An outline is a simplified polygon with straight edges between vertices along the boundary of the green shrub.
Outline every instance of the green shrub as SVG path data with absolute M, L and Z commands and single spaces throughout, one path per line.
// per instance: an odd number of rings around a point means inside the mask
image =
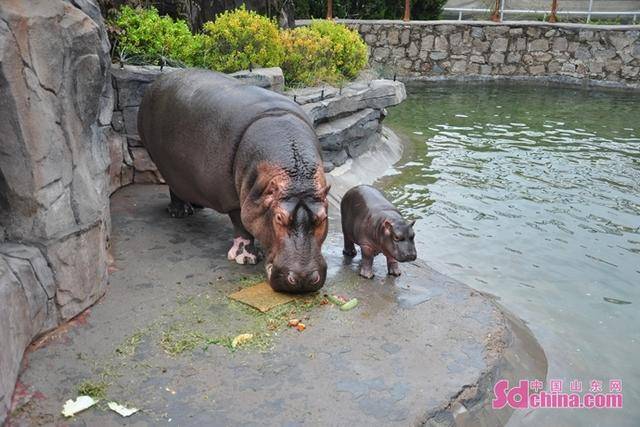
M 321 82 L 334 83 L 341 79 L 341 75 L 334 66 L 332 45 L 329 39 L 306 27 L 300 27 L 293 30 L 285 30 L 280 34 L 284 51 L 284 58 L 281 65 L 288 86 L 309 85 L 315 85 Z
M 192 34 L 185 22 L 160 15 L 155 8 L 144 9 L 123 6 L 109 22 L 108 28 L 114 37 L 115 57 L 129 63 L 180 66 L 195 66 L 228 73 L 252 67 L 282 67 L 288 86 L 313 85 L 323 82 L 336 84 L 343 80 L 355 77 L 367 63 L 367 46 L 356 31 L 331 21 L 315 21 L 308 27 L 280 31 L 275 22 L 243 7 L 217 15 L 216 21 L 204 23 L 202 34 Z
M 330 40 L 333 54 L 331 58 L 333 62 L 335 69 L 347 79 L 353 79 L 364 68 L 367 63 L 367 58 L 368 54 L 367 47 L 357 31 L 352 30 L 341 24 L 326 20 L 314 20 L 309 27 L 313 31 Z
M 115 18 L 110 22 L 110 26 L 117 35 L 117 42 L 115 50 L 120 58 L 129 62 L 151 64 L 158 65 L 177 62 L 192 66 L 197 47 L 194 43 L 194 39 L 186 22 L 181 20 L 174 20 L 167 16 L 160 16 L 157 10 L 153 7 L 146 9 L 123 6 L 118 12 Z
M 203 27 L 203 57 L 200 61 L 201 65 L 214 70 L 225 72 L 233 72 L 251 67 L 266 67 L 279 66 L 283 58 L 283 49 L 280 43 L 279 29 L 275 22 L 252 11 L 247 11 L 244 5 L 233 11 L 228 11 L 218 15 L 215 21 L 205 23 Z

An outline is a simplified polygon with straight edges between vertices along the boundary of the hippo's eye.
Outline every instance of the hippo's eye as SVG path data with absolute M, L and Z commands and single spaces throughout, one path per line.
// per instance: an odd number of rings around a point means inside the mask
M 393 235 L 393 240 L 397 242 L 398 241 L 403 241 L 404 239 L 404 237 L 402 237 L 402 238 L 395 235 Z

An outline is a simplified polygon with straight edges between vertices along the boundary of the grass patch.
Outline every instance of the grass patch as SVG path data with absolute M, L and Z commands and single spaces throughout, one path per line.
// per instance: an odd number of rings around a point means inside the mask
M 124 340 L 115 350 L 116 354 L 127 357 L 133 356 L 137 348 L 142 341 L 146 331 L 139 331 Z
M 221 337 L 217 338 L 209 338 L 205 344 L 204 350 L 207 350 L 210 345 L 218 345 L 223 347 L 232 352 L 237 350 L 236 349 L 232 344 L 233 342 L 233 337 Z
M 220 300 L 206 295 L 191 296 L 180 298 L 176 310 L 167 315 L 170 319 L 160 333 L 158 343 L 161 349 L 170 356 L 175 357 L 199 349 L 206 351 L 212 345 L 220 346 L 232 353 L 241 350 L 267 351 L 272 348 L 274 338 L 277 332 L 286 328 L 290 318 L 305 318 L 311 309 L 319 305 L 323 298 L 320 293 L 302 297 L 264 313 L 237 301 L 228 300 L 226 304 L 220 304 Z M 254 336 L 249 342 L 237 347 L 232 346 L 234 336 L 249 333 Z M 239 282 L 242 287 L 251 286 L 263 280 L 263 276 L 246 276 Z
M 187 351 L 191 351 L 199 347 L 203 347 L 209 340 L 202 332 L 185 328 L 178 324 L 174 324 L 162 332 L 159 342 L 161 348 L 168 354 L 172 356 L 177 356 Z
M 253 333 L 255 338 L 246 346 L 261 351 L 267 351 L 272 347 L 274 336 L 280 331 L 286 328 L 289 320 L 293 318 L 305 319 L 313 308 L 319 306 L 324 298 L 319 292 L 301 297 L 291 302 L 276 307 L 264 313 L 238 301 L 229 300 L 229 305 L 231 309 L 250 319 L 249 325 L 247 324 L 246 332 Z
M 246 288 L 257 284 L 261 282 L 266 280 L 266 278 L 261 274 L 253 274 L 255 275 L 250 275 L 244 276 L 237 281 L 237 285 L 241 288 Z
M 97 400 L 104 400 L 107 396 L 107 392 L 109 385 L 106 381 L 98 381 L 86 380 L 78 386 L 77 393 L 78 391 L 78 395 L 84 395 L 89 396 Z

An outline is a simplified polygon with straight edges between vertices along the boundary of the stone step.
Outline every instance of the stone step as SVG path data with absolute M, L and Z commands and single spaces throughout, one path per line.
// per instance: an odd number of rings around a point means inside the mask
M 316 125 L 334 118 L 338 118 L 347 114 L 368 108 L 381 109 L 398 104 L 406 98 L 406 92 L 404 84 L 398 81 L 386 80 L 381 79 L 368 82 L 356 82 L 342 89 L 341 93 L 334 97 L 317 102 L 309 103 L 302 105 L 302 108 Z
M 332 151 L 339 151 L 346 145 L 355 140 L 367 138 L 380 129 L 380 123 L 381 111 L 377 109 L 367 108 L 348 116 L 320 124 L 316 128 L 316 132 L 321 144 L 323 150 Z

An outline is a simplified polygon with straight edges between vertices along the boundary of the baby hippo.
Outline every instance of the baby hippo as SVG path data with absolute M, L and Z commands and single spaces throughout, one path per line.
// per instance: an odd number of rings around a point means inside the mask
M 375 188 L 365 185 L 360 185 L 349 190 L 344 196 L 341 202 L 342 227 L 344 238 L 344 255 L 353 257 L 357 254 L 354 243 L 360 246 L 362 254 L 362 261 L 360 271 L 360 275 L 366 278 L 374 277 L 372 266 L 374 257 L 382 252 L 387 258 L 388 275 L 400 276 L 399 262 L 412 261 L 416 259 L 416 253 L 413 226 L 415 221 L 407 222 L 396 208 Z

